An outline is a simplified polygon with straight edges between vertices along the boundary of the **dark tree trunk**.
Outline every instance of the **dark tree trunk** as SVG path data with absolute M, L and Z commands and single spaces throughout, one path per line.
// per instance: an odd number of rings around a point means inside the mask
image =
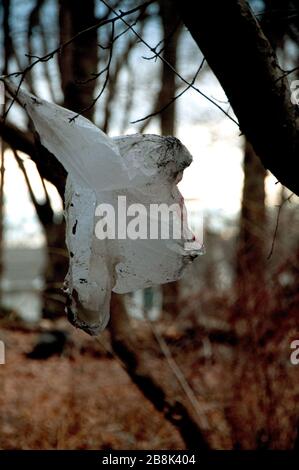
M 177 63 L 177 52 L 178 40 L 181 29 L 181 22 L 177 12 L 173 4 L 170 0 L 160 0 L 160 13 L 162 22 L 164 43 L 163 57 L 175 68 Z M 160 91 L 158 97 L 157 106 L 159 109 L 164 107 L 172 100 L 176 93 L 176 77 L 172 70 L 163 62 L 162 64 L 161 85 Z M 167 283 L 162 286 L 163 300 L 162 311 L 175 317 L 179 314 L 179 282 L 175 282 Z M 176 104 L 174 102 L 163 111 L 160 115 L 161 134 L 165 136 L 175 136 L 176 130 Z
M 80 112 L 90 106 L 92 101 L 96 83 L 96 79 L 86 83 L 81 83 L 91 78 L 93 73 L 97 71 L 98 58 L 97 29 L 79 36 L 59 55 L 59 64 L 61 75 L 61 79 L 62 89 L 64 93 L 64 106 L 77 112 Z M 96 23 L 95 13 L 94 11 L 95 7 L 94 0 L 86 0 L 83 2 L 80 0 L 60 0 L 59 24 L 60 26 L 60 42 L 63 43 L 68 40 L 79 32 Z M 83 112 L 84 116 L 92 120 L 94 113 L 94 107 Z
M 171 0 L 160 0 L 160 12 L 162 23 L 164 43 L 163 44 L 163 56 L 175 69 L 177 64 L 177 53 L 178 41 L 182 25 L 177 12 Z M 162 63 L 161 86 L 158 98 L 158 105 L 159 109 L 162 108 L 170 102 L 176 93 L 176 77 L 172 70 L 164 63 Z M 174 136 L 176 132 L 176 106 L 174 102 L 163 111 L 160 115 L 160 122 L 162 135 L 168 136 L 166 135 Z

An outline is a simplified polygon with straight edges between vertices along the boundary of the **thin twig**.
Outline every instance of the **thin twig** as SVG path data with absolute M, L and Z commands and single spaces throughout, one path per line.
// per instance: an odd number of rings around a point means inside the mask
M 26 68 L 21 71 L 15 72 L 1 76 L 0 80 L 5 81 L 2 79 L 13 77 L 21 77 L 20 81 L 17 87 L 17 91 L 4 116 L 4 122 L 8 114 L 15 101 L 20 88 L 24 81 L 26 76 L 32 69 L 37 64 L 42 62 L 46 62 L 51 59 L 57 54 L 62 52 L 63 49 L 69 45 L 79 37 L 84 34 L 104 26 L 108 24 L 114 24 L 118 20 L 130 15 L 138 11 L 145 9 L 156 0 L 149 0 L 143 4 L 121 13 L 115 17 L 103 20 L 79 32 L 50 52 L 42 56 L 34 56 L 35 60 L 29 64 Z M 91 103 L 91 107 L 93 106 L 95 102 Z M 131 25 L 126 23 L 128 27 Z
M 122 32 L 115 36 L 114 37 L 112 41 L 110 38 L 110 41 L 108 45 L 106 46 L 104 46 L 98 43 L 98 46 L 103 50 L 107 50 L 111 48 L 111 44 L 113 41 L 113 43 L 115 42 L 121 37 L 127 33 L 130 29 L 131 28 L 127 27 Z M 137 22 L 137 20 L 132 23 L 132 26 L 135 26 Z M 93 74 L 96 75 L 97 77 L 97 74 Z
M 142 58 L 146 60 L 153 60 L 157 59 L 159 54 L 161 54 L 164 50 L 166 46 L 166 42 L 168 42 L 176 32 L 179 27 L 181 23 L 181 19 L 179 19 L 177 23 L 167 37 L 165 37 L 159 41 L 153 49 L 153 50 L 157 51 L 158 48 L 163 42 L 164 44 L 159 51 L 154 53 L 154 55 L 149 57 L 143 56 Z
M 112 29 L 111 34 L 112 39 L 111 42 L 111 46 L 109 52 L 108 60 L 107 64 L 102 71 L 101 71 L 97 74 L 95 74 L 95 77 L 89 79 L 84 83 L 86 83 L 99 77 L 102 73 L 106 72 L 106 74 L 105 79 L 100 91 L 96 97 L 92 100 L 91 104 L 69 119 L 69 123 L 75 120 L 81 114 L 91 109 L 95 104 L 101 97 L 105 90 L 109 80 L 110 74 L 110 68 L 112 60 L 113 55 L 113 51 L 115 26 L 114 22 L 110 24 Z
M 144 117 L 131 122 L 131 124 L 133 124 L 144 121 L 145 120 L 153 117 L 163 112 L 164 111 L 179 98 L 191 88 L 195 82 L 197 78 L 199 73 L 203 66 L 205 62 L 205 58 L 203 58 L 201 63 L 194 76 L 192 80 L 188 85 L 188 86 L 184 88 L 181 92 L 176 95 L 166 104 L 161 108 L 155 112 L 151 113 Z
M 165 358 L 171 371 L 172 371 L 180 386 L 190 403 L 194 410 L 200 420 L 201 428 L 205 430 L 210 428 L 205 412 L 205 411 L 199 404 L 196 396 L 190 385 L 186 379 L 184 374 L 174 359 L 168 346 L 166 342 L 159 332 L 155 325 L 149 320 L 145 312 L 145 317 Z
M 193 85 L 195 84 L 190 83 L 162 56 L 146 41 L 137 32 L 134 27 L 130 26 L 124 18 L 123 12 L 121 10 L 117 14 L 116 10 L 108 5 L 105 0 L 100 0 L 103 4 L 113 12 L 116 16 L 119 19 L 130 28 L 133 33 L 139 40 L 143 44 L 153 53 L 157 55 L 157 57 L 169 67 L 177 77 L 187 85 L 198 93 L 210 102 L 215 106 L 223 113 L 233 122 L 239 127 L 239 123 L 232 117 L 220 106 L 208 96 L 204 93 L 198 88 Z

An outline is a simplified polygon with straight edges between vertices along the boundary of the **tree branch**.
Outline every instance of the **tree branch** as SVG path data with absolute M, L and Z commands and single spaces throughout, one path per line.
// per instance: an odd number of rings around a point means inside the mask
M 174 0 L 180 12 L 183 20 L 221 84 L 238 118 L 241 130 L 253 146 L 263 165 L 273 173 L 281 183 L 298 195 L 299 191 L 299 181 L 297 169 L 297 165 L 299 150 L 299 133 L 296 123 L 296 112 L 291 103 L 288 82 L 283 78 L 275 54 L 246 1 L 242 0 L 213 0 L 201 3 L 198 15 L 192 5 L 188 6 L 181 0 Z

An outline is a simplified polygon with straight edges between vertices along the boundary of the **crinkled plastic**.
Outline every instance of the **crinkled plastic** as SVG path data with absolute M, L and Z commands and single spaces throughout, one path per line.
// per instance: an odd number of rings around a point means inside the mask
M 145 239 L 130 239 L 123 230 L 120 236 L 116 229 L 115 238 L 99 239 L 96 235 L 96 229 L 99 218 L 95 213 L 99 204 L 108 204 L 115 209 L 116 215 L 124 218 L 128 207 L 134 204 L 142 204 L 143 210 L 138 221 L 146 223 L 149 228 L 155 221 L 150 209 L 154 205 L 166 204 L 168 207 L 174 204 L 182 210 L 174 213 L 170 221 L 161 219 L 161 223 L 170 224 L 170 231 L 179 222 L 185 213 L 184 200 L 176 185 L 182 177 L 183 171 L 192 161 L 192 157 L 183 144 L 176 138 L 137 134 L 114 138 L 110 138 L 88 120 L 81 116 L 74 118 L 74 112 L 36 97 L 20 89 L 18 99 L 25 108 L 33 122 L 42 144 L 58 159 L 68 172 L 65 196 L 66 241 L 70 257 L 69 269 L 65 282 L 68 299 L 67 311 L 70 321 L 94 336 L 104 329 L 109 319 L 111 292 L 126 293 L 142 288 L 173 281 L 180 278 L 185 268 L 197 255 L 202 253 L 201 246 L 196 242 L 187 226 L 183 224 L 180 238 L 176 239 L 149 238 L 149 230 Z M 12 94 L 16 92 L 16 87 L 8 82 L 7 87 Z

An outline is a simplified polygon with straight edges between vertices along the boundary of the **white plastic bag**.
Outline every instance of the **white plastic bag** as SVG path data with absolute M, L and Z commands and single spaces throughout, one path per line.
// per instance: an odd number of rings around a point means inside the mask
M 97 334 L 106 327 L 109 317 L 111 292 L 124 293 L 157 284 L 161 284 L 179 279 L 188 263 L 201 253 L 201 246 L 193 238 L 187 226 L 183 223 L 179 239 L 157 237 L 153 240 L 147 232 L 147 238 L 132 239 L 122 232 L 121 238 L 117 232 L 111 237 L 101 240 L 96 235 L 97 222 L 96 209 L 101 204 L 110 205 L 119 217 L 125 217 L 127 208 L 138 203 L 142 209 L 139 219 L 150 227 L 156 222 L 151 211 L 151 206 L 163 204 L 170 206 L 174 204 L 181 209 L 173 214 L 171 221 L 165 220 L 161 222 L 173 229 L 185 215 L 184 201 L 176 185 L 182 177 L 183 171 L 192 161 L 191 155 L 177 138 L 137 134 L 111 139 L 88 120 L 81 116 L 74 118 L 75 114 L 71 111 L 36 97 L 20 89 L 18 99 L 25 108 L 33 122 L 42 144 L 59 160 L 68 172 L 65 196 L 66 241 L 70 257 L 69 271 L 66 277 L 66 288 L 69 299 L 67 309 L 71 322 L 91 334 Z M 13 94 L 16 90 L 15 85 L 7 84 L 9 91 Z M 119 207 L 119 199 L 125 206 Z

